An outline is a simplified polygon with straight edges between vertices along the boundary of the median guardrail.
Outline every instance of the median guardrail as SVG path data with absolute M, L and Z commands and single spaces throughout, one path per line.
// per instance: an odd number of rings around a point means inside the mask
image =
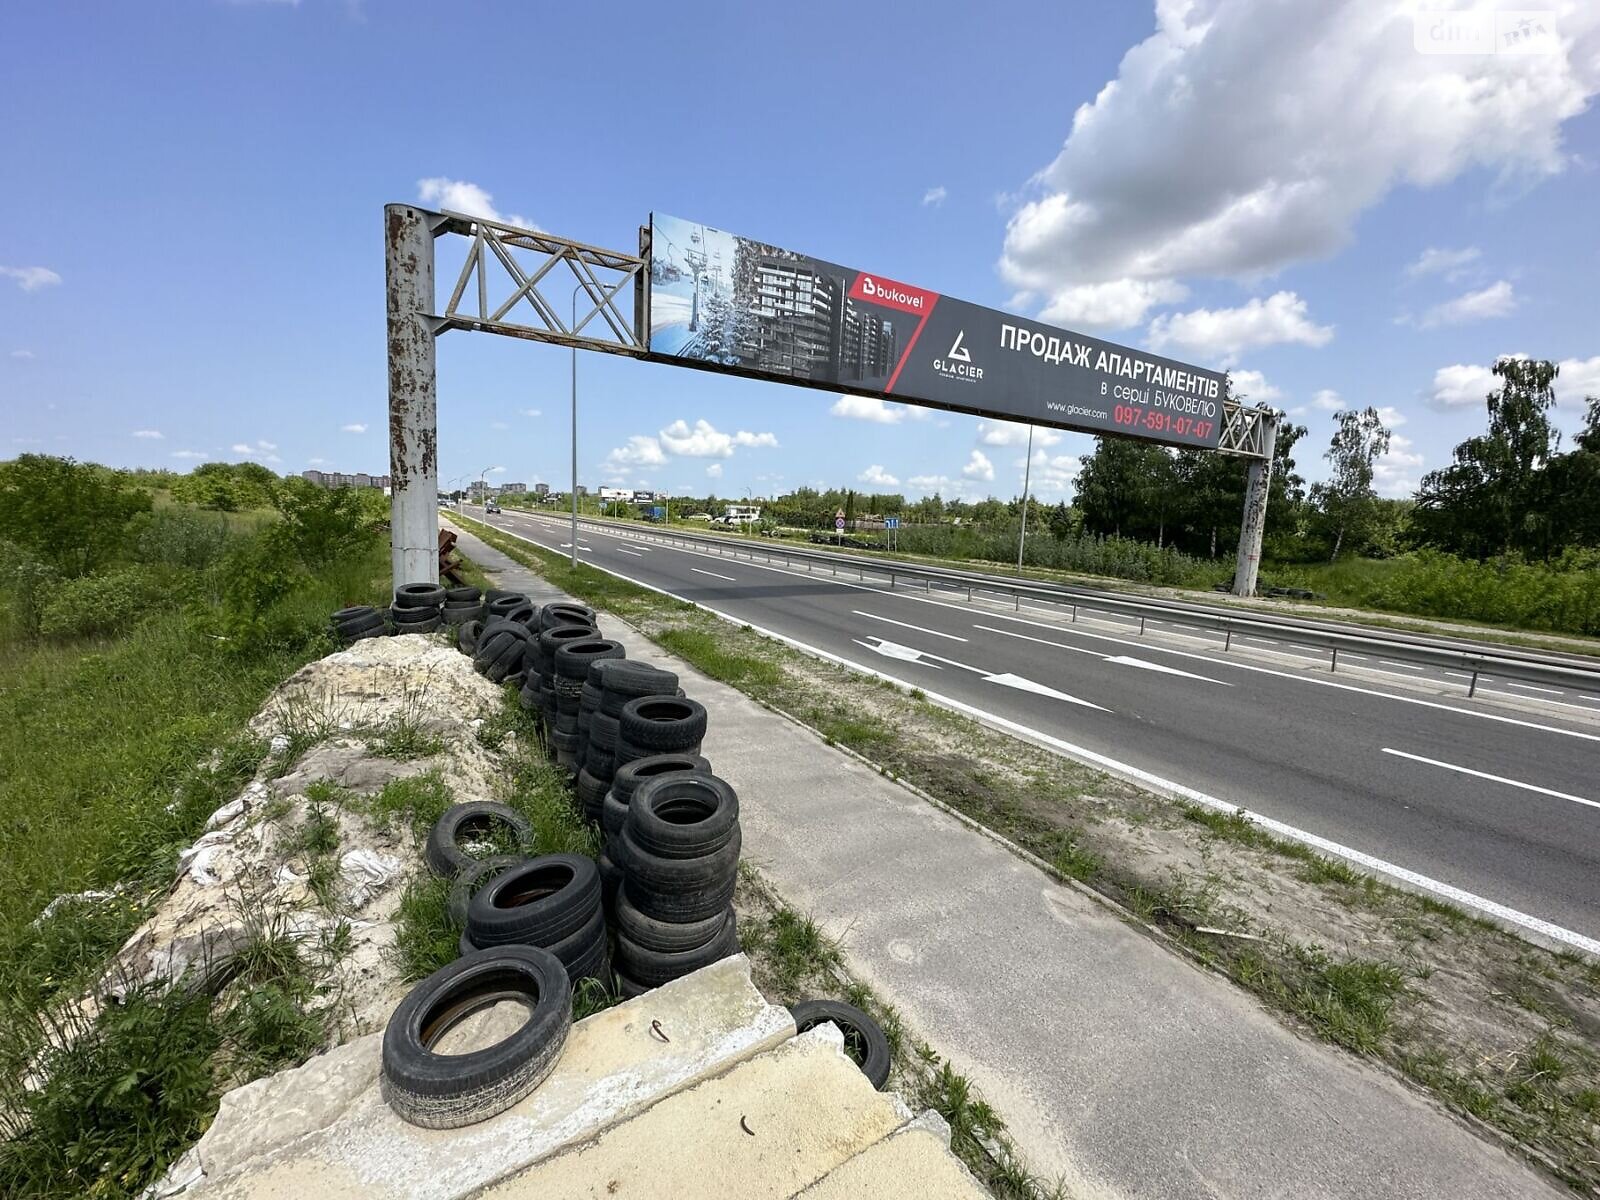
M 1600 688 L 1600 666 L 1590 669 L 1542 660 L 1532 656 L 1471 649 L 1383 634 L 1361 634 L 1277 621 L 1265 616 L 1225 614 L 1170 602 L 1119 597 L 1034 582 L 1008 581 L 981 574 L 862 556 L 806 550 L 778 543 L 699 534 L 654 526 L 579 518 L 580 527 L 649 542 L 678 545 L 737 559 L 805 566 L 809 573 L 825 566 L 833 575 L 856 574 L 859 582 L 882 580 L 891 591 L 903 585 L 917 587 L 930 595 L 941 591 L 965 596 L 968 603 L 987 594 L 1008 598 L 1018 612 L 1026 599 L 1067 608 L 1070 621 L 1076 621 L 1079 610 L 1114 613 L 1137 619 L 1141 635 L 1150 621 L 1220 633 L 1226 651 L 1237 636 L 1268 636 L 1291 644 L 1329 651 L 1329 670 L 1337 672 L 1340 654 L 1381 654 L 1408 664 L 1456 671 L 1468 677 L 1467 694 L 1474 697 L 1481 676 L 1532 684 L 1584 689 Z

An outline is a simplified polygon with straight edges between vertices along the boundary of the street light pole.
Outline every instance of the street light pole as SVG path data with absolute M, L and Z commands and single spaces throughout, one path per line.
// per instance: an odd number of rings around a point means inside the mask
M 1029 487 L 1031 475 L 1031 460 L 1033 440 L 1033 427 L 1030 423 L 1025 464 L 1025 475 L 1017 565 L 1017 572 L 1020 576 L 1022 571 L 1029 498 Z
M 575 568 L 578 564 L 578 531 L 577 432 L 578 408 L 577 385 L 577 348 L 575 344 L 571 350 L 571 545 L 571 565 Z M 576 327 L 576 295 L 585 286 L 580 282 L 573 290 L 571 298 L 571 326 Z

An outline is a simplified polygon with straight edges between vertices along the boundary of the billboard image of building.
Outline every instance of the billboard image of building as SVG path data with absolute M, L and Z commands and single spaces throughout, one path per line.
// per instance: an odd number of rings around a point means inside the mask
M 1214 448 L 1220 439 L 1227 382 L 1221 374 L 801 254 L 676 217 L 654 214 L 650 226 L 649 355 L 780 381 L 920 403 L 984 416 L 1085 431 L 1117 433 L 1166 443 Z

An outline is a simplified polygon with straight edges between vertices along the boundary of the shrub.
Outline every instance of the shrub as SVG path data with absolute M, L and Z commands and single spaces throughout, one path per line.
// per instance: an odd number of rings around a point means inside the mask
M 44 563 L 16 544 L 0 540 L 0 589 L 3 589 L 10 618 L 11 631 L 14 636 L 30 636 L 38 633 L 42 609 L 49 597 L 49 589 L 56 574 Z
M 100 574 L 62 581 L 40 609 L 39 631 L 49 637 L 70 638 L 119 633 L 133 627 L 140 619 L 173 601 L 172 589 L 157 573 L 144 566 L 130 566 Z
M 211 567 L 225 555 L 233 536 L 225 519 L 185 508 L 166 508 L 141 515 L 133 524 L 133 556 L 136 561 L 156 565 L 201 570 Z
M 128 524 L 135 514 L 150 509 L 150 496 L 134 487 L 116 471 L 63 458 L 25 453 L 11 462 L 0 464 L 0 539 L 23 547 L 31 556 L 70 576 L 86 575 L 116 557 L 126 543 Z
M 297 477 L 283 480 L 274 498 L 274 503 L 282 517 L 281 526 L 273 533 L 309 567 L 328 562 L 363 542 L 387 516 L 387 501 L 379 491 L 362 488 L 321 488 Z

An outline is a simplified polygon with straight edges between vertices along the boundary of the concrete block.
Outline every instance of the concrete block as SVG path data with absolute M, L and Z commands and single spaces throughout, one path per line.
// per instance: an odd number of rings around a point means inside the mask
M 825 1024 L 712 1080 L 664 1100 L 633 1120 L 484 1191 L 485 1200 L 545 1200 L 549 1197 L 625 1200 L 702 1197 L 785 1200 L 905 1124 L 910 1115 L 897 1097 L 877 1092 L 843 1051 L 843 1039 L 836 1027 Z
M 768 1004 L 750 981 L 749 962 L 740 954 L 574 1025 L 555 1071 L 534 1093 L 506 1112 L 479 1124 L 456 1130 L 423 1130 L 400 1121 L 383 1102 L 375 1083 L 381 1035 L 345 1047 L 347 1059 L 332 1073 L 321 1058 L 255 1091 L 267 1106 L 234 1103 L 228 1131 L 207 1134 L 219 1169 L 189 1194 L 222 1200 L 260 1200 L 314 1197 L 318 1200 L 456 1200 L 599 1134 L 670 1096 L 795 1037 L 795 1026 L 786 1009 Z M 311 1108 L 300 1107 L 294 1096 L 326 1087 L 331 1073 L 346 1081 Z M 268 1126 L 252 1136 L 242 1125 Z M 656 1021 L 668 1041 L 651 1032 Z M 364 1070 L 367 1082 L 351 1095 Z
M 888 1200 L 991 1200 L 989 1194 L 954 1155 L 936 1133 L 921 1124 L 911 1124 L 860 1152 L 796 1196 L 796 1200 L 857 1200 L 861 1197 Z

